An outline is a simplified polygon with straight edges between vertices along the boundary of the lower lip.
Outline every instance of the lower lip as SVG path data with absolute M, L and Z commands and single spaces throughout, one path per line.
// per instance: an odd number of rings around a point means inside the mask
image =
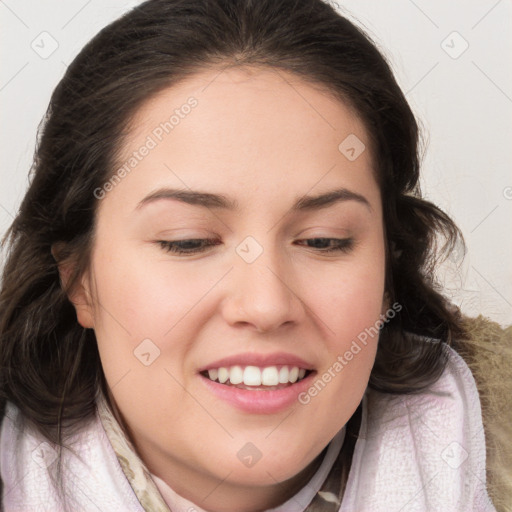
M 311 372 L 308 376 L 296 383 L 283 389 L 275 390 L 247 390 L 214 382 L 206 377 L 199 375 L 201 379 L 210 391 L 215 395 L 236 408 L 245 412 L 257 414 L 273 414 L 285 410 L 298 401 L 298 395 L 307 390 L 310 385 L 311 379 L 316 372 Z

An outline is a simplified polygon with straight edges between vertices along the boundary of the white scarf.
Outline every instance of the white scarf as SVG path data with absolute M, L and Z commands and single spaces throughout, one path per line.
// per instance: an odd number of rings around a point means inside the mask
M 496 512 L 486 492 L 485 461 L 485 442 L 479 398 L 474 380 L 465 361 L 447 346 L 448 365 L 441 378 L 426 391 L 412 395 L 387 395 L 368 389 L 363 400 L 362 421 L 343 502 L 335 507 L 342 512 Z M 98 512 L 156 512 L 169 510 L 170 503 L 166 503 L 128 440 L 114 433 L 104 420 L 112 414 L 99 413 L 71 440 L 74 451 L 62 450 L 62 469 L 63 479 L 61 490 L 54 483 L 57 477 L 56 449 L 40 434 L 24 422 L 18 409 L 8 403 L 0 434 L 0 473 L 4 486 L 2 503 L 4 512 Z

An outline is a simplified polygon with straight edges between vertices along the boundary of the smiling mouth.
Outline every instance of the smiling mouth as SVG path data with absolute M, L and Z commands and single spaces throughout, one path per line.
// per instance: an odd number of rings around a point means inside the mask
M 282 389 L 291 386 L 307 377 L 312 371 L 296 366 L 285 365 L 261 367 L 253 366 L 245 366 L 233 365 L 235 366 L 214 368 L 203 371 L 201 375 L 214 382 L 247 390 L 267 390 L 269 391 Z

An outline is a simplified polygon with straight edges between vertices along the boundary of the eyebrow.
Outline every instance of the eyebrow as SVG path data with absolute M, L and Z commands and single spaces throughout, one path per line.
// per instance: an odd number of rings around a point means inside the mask
M 216 210 L 221 209 L 232 211 L 240 210 L 238 202 L 223 195 L 197 191 L 179 189 L 161 188 L 151 193 L 142 199 L 135 208 L 137 210 L 148 204 L 162 199 L 175 200 L 188 204 Z M 364 205 L 371 211 L 372 209 L 368 200 L 362 195 L 349 190 L 345 188 L 340 188 L 328 192 L 313 196 L 306 195 L 299 198 L 295 201 L 291 209 L 296 212 L 305 211 L 313 211 L 329 207 L 340 202 L 355 201 Z

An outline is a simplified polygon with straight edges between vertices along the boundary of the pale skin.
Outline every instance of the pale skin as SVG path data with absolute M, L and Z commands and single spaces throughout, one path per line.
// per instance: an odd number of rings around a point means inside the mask
M 207 510 L 218 512 L 251 512 L 281 505 L 307 482 L 319 465 L 319 454 L 353 414 L 366 389 L 378 342 L 374 337 L 307 406 L 296 402 L 285 410 L 268 414 L 246 413 L 214 395 L 205 387 L 197 368 L 232 354 L 285 352 L 307 360 L 320 376 L 347 350 L 359 333 L 376 322 L 386 308 L 384 297 L 385 248 L 380 191 L 375 179 L 366 127 L 347 106 L 324 91 L 284 72 L 260 68 L 234 68 L 227 70 L 205 70 L 158 94 L 139 109 L 123 148 L 126 157 L 139 148 L 156 127 L 192 96 L 199 102 L 99 203 L 91 265 L 72 297 L 81 326 L 94 329 L 111 400 L 146 466 L 179 494 Z M 186 204 L 176 199 L 160 198 L 137 207 L 146 196 L 163 187 L 219 194 L 236 203 L 236 209 Z M 298 199 L 344 189 L 364 199 L 344 198 L 322 208 L 297 211 L 291 208 Z M 159 241 L 210 239 L 217 243 L 193 255 L 172 254 Z M 353 162 L 340 152 L 337 146 L 351 133 L 367 144 L 367 149 Z M 151 339 L 161 354 L 147 367 L 133 355 L 143 339 Z M 250 235 L 264 251 L 249 265 L 236 250 L 237 246 Z M 250 468 L 241 463 L 236 453 L 249 441 L 263 454 L 261 460 Z M 325 239 L 319 247 L 333 247 L 336 240 L 345 240 L 343 250 L 324 253 L 310 239 Z

